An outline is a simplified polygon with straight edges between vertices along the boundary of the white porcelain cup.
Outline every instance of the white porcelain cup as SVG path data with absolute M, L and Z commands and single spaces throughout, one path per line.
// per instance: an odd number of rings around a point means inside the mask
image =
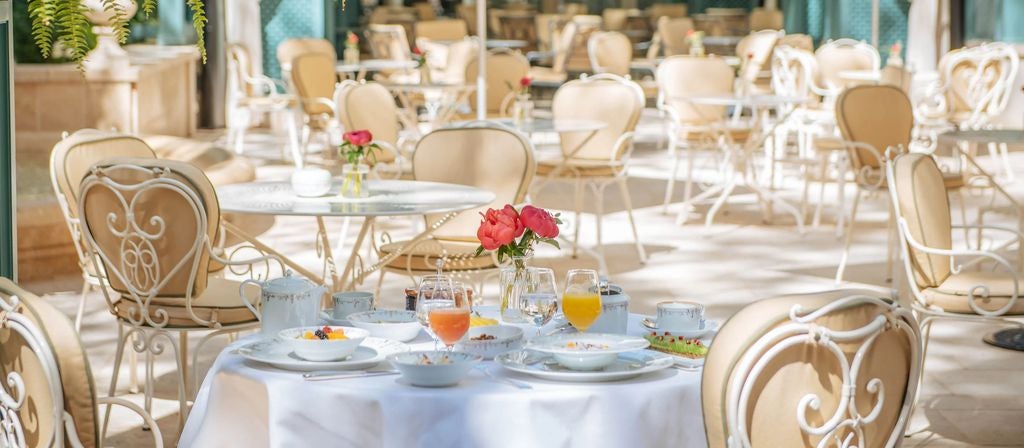
M 342 320 L 347 318 L 350 314 L 373 310 L 374 295 L 370 292 L 350 291 L 332 293 L 333 309 L 331 315 L 332 319 Z
M 696 330 L 702 328 L 704 324 L 704 306 L 700 303 L 689 301 L 666 301 L 657 304 L 657 326 L 658 330 L 671 331 L 683 331 Z
M 318 168 L 306 168 L 294 171 L 291 178 L 291 185 L 295 194 L 300 197 L 319 197 L 328 193 L 331 187 L 331 173 L 326 170 Z

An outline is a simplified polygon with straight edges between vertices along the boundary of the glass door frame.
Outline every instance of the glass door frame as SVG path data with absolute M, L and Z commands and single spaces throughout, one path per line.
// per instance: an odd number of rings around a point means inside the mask
M 17 239 L 15 221 L 16 214 L 15 191 L 15 155 L 13 134 L 14 130 L 13 101 L 14 92 L 12 74 L 13 64 L 12 51 L 11 2 L 7 0 L 0 0 L 0 59 L 0 119 L 0 275 L 16 281 Z

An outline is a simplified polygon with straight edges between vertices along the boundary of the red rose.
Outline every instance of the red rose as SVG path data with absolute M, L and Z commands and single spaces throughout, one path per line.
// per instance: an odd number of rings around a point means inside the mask
M 691 38 L 695 35 L 695 31 L 693 29 L 689 29 L 688 31 L 687 29 L 686 36 L 687 38 Z
M 530 86 L 532 82 L 531 78 L 525 76 L 520 79 L 519 83 L 521 87 L 528 87 Z
M 547 238 L 556 238 L 559 234 L 559 230 L 555 218 L 546 210 L 529 205 L 525 205 L 520 214 L 520 219 L 525 227 L 531 230 L 540 237 Z
M 477 236 L 485 250 L 495 250 L 502 246 L 512 243 L 514 239 L 520 236 L 525 232 L 525 228 L 523 224 L 519 219 L 519 215 L 511 205 L 507 205 L 502 209 L 498 210 L 492 209 L 488 209 L 484 215 L 477 232 Z
M 366 146 L 372 143 L 373 137 L 370 131 L 366 130 L 357 130 L 344 133 L 343 137 L 345 141 L 354 146 Z
M 413 47 L 412 52 L 414 55 L 421 56 L 422 54 L 422 50 L 421 50 L 417 47 Z

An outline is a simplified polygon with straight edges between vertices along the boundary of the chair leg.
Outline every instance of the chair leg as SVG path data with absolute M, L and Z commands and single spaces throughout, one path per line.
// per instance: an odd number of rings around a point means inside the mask
M 380 295 L 380 291 L 383 283 L 386 270 L 382 268 L 383 269 L 379 269 L 379 274 L 377 283 L 374 292 L 374 297 L 379 299 Z
M 664 198 L 662 211 L 663 215 L 668 213 L 668 206 L 671 202 L 672 197 L 680 162 L 679 154 L 677 154 L 674 139 L 670 139 L 669 146 L 669 154 L 673 159 L 673 164 L 672 169 L 668 178 Z
M 117 383 L 127 339 L 122 322 L 118 322 L 118 336 L 112 373 L 110 384 L 107 396 L 111 397 L 115 396 Z M 107 404 L 104 412 L 103 425 L 101 429 L 101 440 L 105 440 L 110 418 L 111 408 L 111 404 Z
M 290 109 L 286 109 L 286 128 L 288 135 L 288 146 L 291 151 L 291 155 L 293 159 L 293 163 L 300 169 L 304 167 L 304 158 L 300 147 L 300 143 L 297 130 L 297 126 L 294 113 Z
M 854 197 L 854 200 L 852 205 L 850 218 L 841 259 L 838 267 L 835 280 L 836 284 L 842 283 L 844 273 L 848 258 L 850 246 L 851 246 L 859 203 L 861 195 L 861 190 L 858 188 L 857 192 Z
M 582 212 L 584 195 L 582 179 L 577 178 L 575 183 L 574 202 L 575 221 L 574 232 L 572 258 L 578 258 L 579 237 L 581 216 Z
M 74 322 L 76 332 L 80 333 L 81 329 L 81 324 L 83 317 L 86 300 L 89 293 L 92 289 L 92 285 L 87 281 L 83 281 L 83 286 Z
M 967 227 L 969 224 L 967 217 L 967 210 L 966 200 L 965 196 L 963 192 L 963 188 L 958 188 L 957 193 L 961 218 L 961 223 L 964 227 L 964 232 L 965 240 L 969 245 L 970 239 L 969 230 Z M 976 248 L 980 250 L 981 246 L 980 245 Z
M 687 178 L 684 190 L 684 201 L 689 201 L 692 197 L 694 178 L 695 154 L 693 153 L 696 151 L 692 148 L 686 148 L 687 156 Z
M 621 177 L 616 180 L 625 205 L 627 214 L 639 258 L 641 264 L 645 264 L 647 260 L 647 255 L 645 250 L 639 239 L 638 232 L 633 212 L 633 207 L 631 201 L 631 197 L 629 192 L 626 178 Z
M 828 162 L 827 158 L 823 157 L 819 159 L 818 171 L 819 191 L 818 199 L 812 220 L 812 228 L 816 228 L 820 226 L 822 211 L 824 205 L 827 182 Z
M 602 236 L 602 227 L 604 215 L 604 185 L 598 186 L 591 184 L 592 191 L 596 197 L 595 203 L 596 205 L 595 217 L 596 239 L 596 244 L 599 257 L 606 260 Z

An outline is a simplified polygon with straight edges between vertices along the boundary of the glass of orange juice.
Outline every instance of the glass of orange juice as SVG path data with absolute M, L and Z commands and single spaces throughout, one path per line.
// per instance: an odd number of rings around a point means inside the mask
M 457 300 L 456 298 L 466 297 L 464 287 L 459 283 L 453 283 L 451 292 L 444 297 L 423 301 L 422 304 L 425 309 L 429 323 L 429 327 L 434 336 L 446 346 L 447 350 L 451 351 L 455 343 L 464 337 L 469 329 L 471 308 L 468 300 Z M 461 293 L 455 289 L 462 289 Z
M 568 321 L 580 332 L 585 332 L 598 318 L 602 311 L 602 307 L 599 286 L 599 279 L 596 271 L 588 269 L 573 269 L 568 272 L 565 289 L 562 300 L 562 311 Z

